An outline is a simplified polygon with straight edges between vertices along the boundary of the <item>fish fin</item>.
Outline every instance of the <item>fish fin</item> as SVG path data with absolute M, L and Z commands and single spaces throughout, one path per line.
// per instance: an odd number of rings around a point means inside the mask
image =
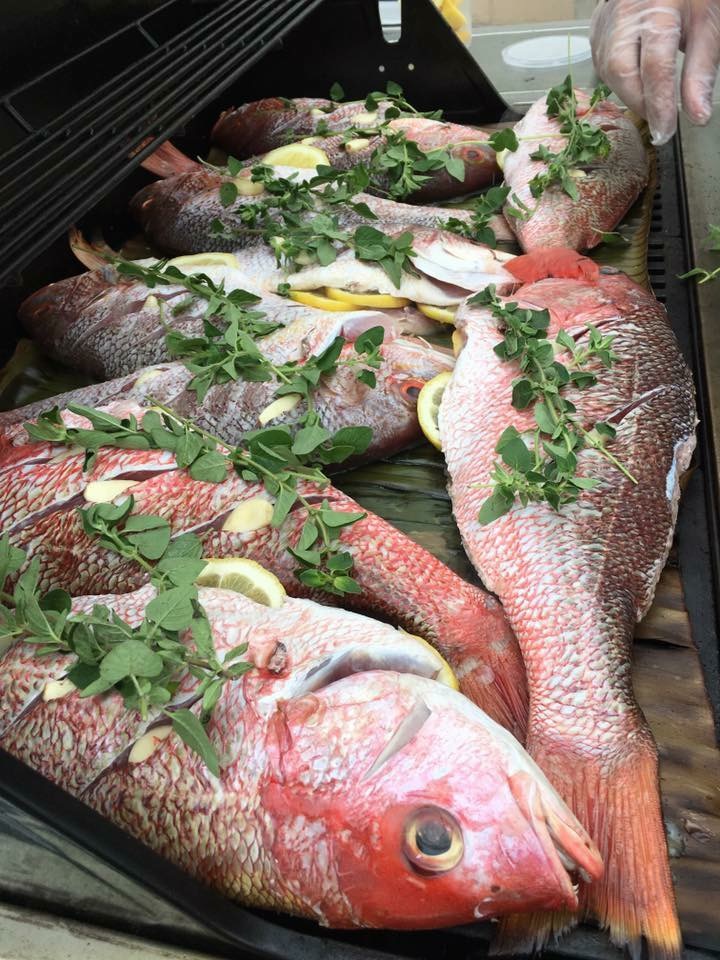
M 502 920 L 493 953 L 503 954 L 538 950 L 577 924 L 582 918 L 592 918 L 609 932 L 611 940 L 619 947 L 626 947 L 632 958 L 641 957 L 643 937 L 646 941 L 648 960 L 678 960 L 682 955 L 682 938 L 677 916 L 667 853 L 666 840 L 659 795 L 657 751 L 648 730 L 636 728 L 628 737 L 624 753 L 602 763 L 575 755 L 563 745 L 562 753 L 553 748 L 531 749 L 533 757 L 596 842 L 605 865 L 604 875 L 592 884 L 580 883 L 578 914 L 561 912 L 518 915 Z
M 523 283 L 530 283 L 550 277 L 585 280 L 594 283 L 600 275 L 600 268 L 593 260 L 569 248 L 559 247 L 540 247 L 528 253 L 518 256 L 504 263 L 505 269 Z
M 141 166 L 145 169 L 164 179 L 183 173 L 190 172 L 198 168 L 199 164 L 184 154 L 169 141 L 166 141 L 152 153 L 142 161 Z
M 70 247 L 73 254 L 88 270 L 95 270 L 107 266 L 107 258 L 97 249 L 87 241 L 81 231 L 74 226 L 69 230 L 68 237 Z

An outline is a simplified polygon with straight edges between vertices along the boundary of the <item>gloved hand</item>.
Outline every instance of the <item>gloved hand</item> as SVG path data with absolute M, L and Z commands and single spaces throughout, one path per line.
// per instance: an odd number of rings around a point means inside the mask
M 590 37 L 596 71 L 628 107 L 647 119 L 654 144 L 659 145 L 668 141 L 675 132 L 677 120 L 676 63 L 678 51 L 683 49 L 686 55 L 681 77 L 681 96 L 683 108 L 692 121 L 699 124 L 707 123 L 712 113 L 712 95 L 720 57 L 720 0 L 603 0 L 595 10 L 591 22 Z

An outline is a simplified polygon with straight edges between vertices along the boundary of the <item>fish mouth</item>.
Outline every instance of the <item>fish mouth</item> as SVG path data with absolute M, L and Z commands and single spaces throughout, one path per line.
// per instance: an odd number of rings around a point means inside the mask
M 603 872 L 603 863 L 598 850 L 584 828 L 565 805 L 549 782 L 540 785 L 524 771 L 520 771 L 511 778 L 511 788 L 520 808 L 531 825 L 547 859 L 547 864 L 551 869 L 567 908 L 575 911 L 578 907 L 579 881 L 591 882 L 600 878 Z

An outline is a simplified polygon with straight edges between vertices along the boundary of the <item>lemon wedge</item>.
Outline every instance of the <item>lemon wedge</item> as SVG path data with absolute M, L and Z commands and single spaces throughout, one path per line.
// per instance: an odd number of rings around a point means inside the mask
M 417 404 L 417 410 L 419 422 L 423 433 L 430 443 L 438 449 L 442 449 L 438 420 L 439 412 L 443 393 L 452 376 L 451 370 L 439 374 L 426 383 L 419 393 Z
M 253 560 L 232 557 L 209 559 L 196 581 L 199 586 L 219 588 L 241 593 L 257 603 L 276 608 L 283 605 L 286 593 L 281 583 L 275 575 Z
M 454 330 L 451 337 L 451 340 L 453 352 L 456 357 L 459 355 L 464 345 L 464 338 L 462 334 L 458 330 Z
M 187 274 L 209 267 L 222 266 L 226 266 L 237 269 L 239 265 L 237 259 L 233 254 L 227 253 L 208 252 L 199 254 L 179 256 L 168 261 L 167 265 L 176 267 L 184 273 Z
M 333 300 L 357 306 L 362 306 L 378 308 L 398 308 L 407 306 L 409 302 L 408 298 L 396 297 L 388 294 L 370 293 L 363 293 L 357 294 L 336 288 L 328 287 L 325 291 L 327 297 Z
M 263 156 L 263 162 L 272 166 L 286 166 L 301 169 L 313 169 L 320 165 L 329 165 L 328 156 L 323 150 L 310 144 L 298 142 L 275 148 Z
M 347 312 L 355 309 L 351 303 L 335 300 L 313 292 L 292 290 L 289 295 L 295 301 L 323 310 L 339 312 Z
M 450 324 L 454 324 L 455 320 L 455 314 L 452 310 L 434 305 L 417 303 L 418 308 L 423 314 L 432 319 L 441 323 Z

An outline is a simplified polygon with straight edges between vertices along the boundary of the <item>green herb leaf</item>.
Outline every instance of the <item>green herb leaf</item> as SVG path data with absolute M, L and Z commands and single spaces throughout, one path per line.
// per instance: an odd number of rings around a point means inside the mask
M 173 729 L 188 747 L 200 757 L 213 775 L 219 778 L 220 774 L 219 760 L 215 749 L 199 719 L 189 709 L 175 710 L 170 714 Z

